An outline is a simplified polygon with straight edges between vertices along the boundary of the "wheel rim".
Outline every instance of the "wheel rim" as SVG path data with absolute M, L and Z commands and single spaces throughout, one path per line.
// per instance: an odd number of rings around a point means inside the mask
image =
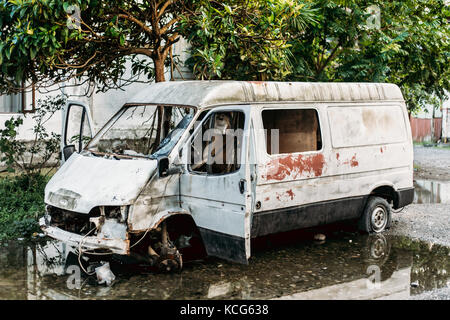
M 375 240 L 371 246 L 370 250 L 371 256 L 374 259 L 378 259 L 384 256 L 386 252 L 387 246 L 386 240 L 383 238 L 379 238 Z
M 371 217 L 371 222 L 373 231 L 377 232 L 381 232 L 385 227 L 387 222 L 387 213 L 386 211 L 383 207 L 379 206 L 373 210 Z

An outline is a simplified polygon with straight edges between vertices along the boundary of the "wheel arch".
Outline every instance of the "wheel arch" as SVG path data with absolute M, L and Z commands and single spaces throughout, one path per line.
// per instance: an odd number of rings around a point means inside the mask
M 377 196 L 383 198 L 388 201 L 388 203 L 392 204 L 394 208 L 397 208 L 399 201 L 399 195 L 392 184 L 388 183 L 386 183 L 377 186 L 373 188 L 369 195 L 370 196 Z
M 200 248 L 196 248 L 200 251 L 200 256 L 206 256 L 205 243 L 201 233 L 192 215 L 188 212 L 171 212 L 161 217 L 157 223 L 154 227 L 155 229 L 159 227 L 165 221 L 169 234 L 173 233 L 178 235 L 183 234 L 189 234 L 194 235 L 201 241 L 195 245 L 200 245 Z

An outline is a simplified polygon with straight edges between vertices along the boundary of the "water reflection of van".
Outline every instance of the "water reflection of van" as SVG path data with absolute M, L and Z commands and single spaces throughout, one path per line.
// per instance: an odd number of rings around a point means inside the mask
M 136 253 L 143 255 L 153 264 L 165 270 L 182 268 L 182 258 L 202 247 L 206 254 L 246 264 L 251 255 L 250 240 L 255 237 L 344 220 L 356 219 L 361 230 L 371 233 L 380 233 L 390 226 L 391 207 L 397 209 L 413 201 L 413 154 L 411 132 L 404 100 L 398 87 L 391 84 L 346 83 L 302 83 L 211 81 L 186 81 L 154 84 L 131 100 L 85 145 L 92 121 L 87 106 L 72 101 L 67 106 L 62 143 L 64 163 L 47 185 L 45 195 L 47 213 L 40 223 L 47 235 L 78 247 L 82 251 L 102 250 L 125 255 Z M 164 139 L 158 139 L 156 127 L 159 119 L 170 119 L 163 123 L 163 129 L 172 129 Z M 73 121 L 74 115 L 79 115 L 79 121 Z
M 391 299 L 409 299 L 411 294 L 418 294 L 424 290 L 445 285 L 447 278 L 444 274 L 428 279 L 425 273 L 416 274 L 418 269 L 424 269 L 428 272 L 440 270 L 446 266 L 435 265 L 436 249 L 432 253 L 425 247 L 423 252 L 403 248 L 401 239 L 380 234 L 353 238 L 353 242 L 349 242 L 342 233 L 336 238 L 330 237 L 330 241 L 321 245 L 310 241 L 294 244 L 285 245 L 276 244 L 265 250 L 256 250 L 258 258 L 252 262 L 252 268 L 223 263 L 214 259 L 186 268 L 181 278 L 175 275 L 148 277 L 148 270 L 116 255 L 110 262 L 111 268 L 116 276 L 116 280 L 113 286 L 98 285 L 95 276 L 77 278 L 76 270 L 78 266 L 77 255 L 61 242 L 50 241 L 28 247 L 16 246 L 7 251 L 21 252 L 26 249 L 26 272 L 21 273 L 24 281 L 16 281 L 15 286 L 6 288 L 28 299 L 115 299 L 134 294 L 133 299 Z M 420 282 L 421 288 L 410 290 L 410 284 L 413 280 Z M 10 297 L 8 290 L 0 290 L 0 297 Z M 6 270 L 14 267 L 9 260 Z M 427 263 L 420 263 L 422 253 Z M 5 249 L 0 247 L 0 256 Z M 15 270 L 21 270 L 20 267 L 14 266 Z M 148 290 L 149 286 L 158 290 Z M 219 273 L 216 268 L 221 265 Z M 22 285 L 26 278 L 26 286 Z M 201 272 L 197 271 L 201 265 Z M 301 236 L 302 232 L 295 233 Z

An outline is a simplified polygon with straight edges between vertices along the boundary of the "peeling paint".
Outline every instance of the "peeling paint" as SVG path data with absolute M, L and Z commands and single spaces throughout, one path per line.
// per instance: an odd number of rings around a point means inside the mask
M 284 180 L 289 177 L 295 179 L 301 176 L 316 177 L 321 176 L 325 165 L 325 160 L 323 154 L 317 154 L 308 156 L 300 155 L 295 156 L 291 155 L 282 158 L 278 158 L 270 161 L 267 167 L 267 174 L 263 178 L 267 180 L 277 180 L 279 181 Z
M 295 195 L 292 190 L 291 188 L 290 190 L 286 191 L 286 192 L 291 199 L 292 201 L 294 199 Z
M 352 167 L 356 167 L 360 164 L 359 163 L 356 158 L 356 154 L 355 153 L 351 159 L 344 162 L 342 163 L 347 165 L 349 164 Z
M 350 162 L 350 165 L 353 167 L 355 167 L 359 165 L 358 161 L 356 159 L 356 153 L 352 158 Z

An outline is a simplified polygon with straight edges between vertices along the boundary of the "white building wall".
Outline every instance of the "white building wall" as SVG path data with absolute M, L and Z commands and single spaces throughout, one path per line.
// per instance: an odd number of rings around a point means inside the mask
M 445 100 L 447 101 L 443 101 L 442 112 L 443 116 L 442 123 L 442 136 L 443 140 L 449 142 L 450 140 L 450 99 Z M 448 93 L 449 98 L 450 97 L 450 93 Z
M 140 82 L 131 84 L 121 89 L 113 90 L 111 89 L 104 93 L 94 93 L 89 97 L 84 95 L 87 86 L 74 86 L 75 82 L 71 81 L 64 89 L 62 85 L 48 88 L 49 93 L 43 93 L 36 91 L 35 97 L 36 107 L 38 99 L 43 99 L 47 96 L 54 96 L 65 92 L 70 100 L 77 100 L 87 103 L 91 109 L 91 114 L 94 124 L 94 133 L 98 131 L 126 102 L 129 98 L 151 85 L 151 82 L 145 83 Z M 19 139 L 25 141 L 30 141 L 34 140 L 33 127 L 36 123 L 33 119 L 33 113 L 24 114 L 20 113 L 0 113 L 0 130 L 4 128 L 4 123 L 12 117 L 18 117 L 23 118 L 24 122 L 19 131 Z M 174 80 L 192 79 L 192 75 L 184 65 L 184 62 L 188 57 L 187 49 L 189 44 L 183 38 L 173 46 L 173 55 L 178 57 L 179 62 L 178 69 L 174 67 Z M 57 112 L 45 125 L 48 132 L 61 133 L 62 117 L 62 112 Z M 171 69 L 167 67 L 165 77 L 168 82 L 171 78 Z M 26 98 L 27 104 L 31 103 L 32 99 L 31 91 Z M 127 73 L 124 77 L 130 76 L 131 70 L 127 67 Z M 177 71 L 179 69 L 182 75 Z M 141 79 L 142 82 L 147 79 Z

